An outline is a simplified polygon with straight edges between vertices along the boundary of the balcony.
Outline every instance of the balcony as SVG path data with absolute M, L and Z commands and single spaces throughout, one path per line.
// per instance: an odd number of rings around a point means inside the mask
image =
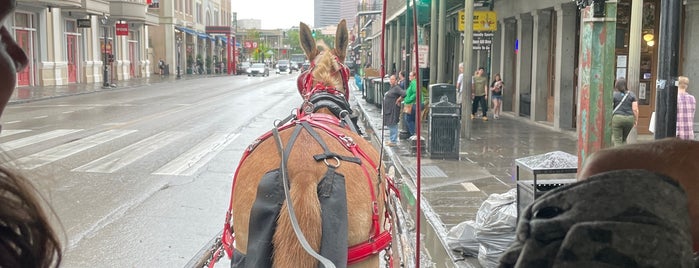
M 106 0 L 78 0 L 81 4 L 80 6 L 67 8 L 63 8 L 64 11 L 69 11 L 80 14 L 92 15 L 96 15 L 100 16 L 104 14 L 109 14 L 109 2 Z
M 17 0 L 17 4 L 38 7 L 46 7 L 67 8 L 79 8 L 83 5 L 81 0 Z
M 137 22 L 142 22 L 144 23 L 149 20 L 147 16 L 147 6 L 145 2 L 141 3 L 124 1 L 117 0 L 109 1 L 109 11 L 111 18 L 118 20 L 123 20 Z

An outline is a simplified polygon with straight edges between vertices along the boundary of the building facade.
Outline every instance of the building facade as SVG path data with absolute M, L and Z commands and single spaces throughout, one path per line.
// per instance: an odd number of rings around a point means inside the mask
M 469 75 L 479 67 L 485 67 L 490 79 L 495 74 L 501 74 L 506 86 L 503 109 L 520 118 L 544 124 L 558 130 L 575 130 L 578 114 L 579 93 L 579 57 L 581 45 L 581 13 L 575 1 L 559 0 L 525 1 L 496 0 L 492 1 L 476 1 L 475 11 L 493 11 L 496 15 L 494 29 L 474 33 L 471 66 L 466 66 L 464 74 Z M 635 92 L 639 100 L 639 133 L 647 133 L 650 116 L 655 107 L 658 53 L 659 33 L 660 0 L 616 0 L 616 39 L 613 43 L 615 54 L 615 72 L 608 75 L 613 78 L 626 77 L 629 83 L 629 88 Z M 458 25 L 460 13 L 464 8 L 462 0 L 434 0 L 430 1 L 418 1 L 418 44 L 429 47 L 429 63 L 422 73 L 429 78 L 429 83 L 454 83 L 458 74 L 458 64 L 463 61 L 463 32 Z M 405 54 L 405 47 L 413 48 L 412 14 L 405 10 L 415 10 L 410 2 L 406 7 L 406 1 L 389 0 L 387 5 L 386 38 L 386 71 L 391 72 L 393 67 L 398 70 L 412 70 L 415 54 Z M 699 0 L 686 0 L 682 5 L 680 34 L 679 73 L 694 81 L 699 80 L 699 66 L 691 64 L 699 59 L 699 27 Z M 380 43 L 380 36 L 368 36 L 374 39 L 369 46 L 373 55 L 378 55 L 375 49 Z M 382 24 L 373 22 L 371 26 L 371 32 L 380 33 Z M 377 67 L 380 57 L 370 57 L 368 62 Z
M 320 28 L 331 25 L 336 25 L 338 22 L 342 14 L 341 11 L 341 1 L 335 0 L 314 0 L 314 23 L 313 27 Z

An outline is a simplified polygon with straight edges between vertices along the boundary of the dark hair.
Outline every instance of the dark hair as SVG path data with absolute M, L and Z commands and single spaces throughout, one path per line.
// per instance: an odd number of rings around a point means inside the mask
M 4 167 L 0 167 L 0 224 L 0 267 L 56 267 L 60 265 L 62 252 L 59 241 L 49 223 L 48 218 L 41 206 L 41 202 L 36 190 L 25 178 L 14 173 Z
M 624 93 L 628 90 L 627 87 L 626 79 L 622 77 L 620 79 L 619 77 L 615 83 L 614 88 L 622 93 Z
M 405 71 L 401 70 L 399 73 L 399 75 L 403 76 L 404 78 L 405 76 Z

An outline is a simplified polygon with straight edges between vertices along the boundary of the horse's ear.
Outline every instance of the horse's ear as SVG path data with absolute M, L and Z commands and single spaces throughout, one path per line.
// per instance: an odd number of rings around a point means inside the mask
M 316 45 L 315 39 L 313 37 L 310 29 L 305 23 L 301 22 L 300 25 L 300 29 L 299 40 L 308 60 L 312 62 L 319 53 L 320 53 Z
M 338 25 L 336 32 L 335 49 L 334 54 L 339 58 L 341 62 L 344 62 L 346 56 L 349 39 L 348 34 L 346 19 L 342 19 Z

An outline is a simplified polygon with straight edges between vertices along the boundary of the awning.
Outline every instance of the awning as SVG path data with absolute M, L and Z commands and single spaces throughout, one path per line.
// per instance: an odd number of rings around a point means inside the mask
M 176 29 L 183 32 L 187 33 L 188 34 L 195 35 L 199 34 L 196 31 L 188 28 L 179 26 L 175 26 L 175 30 Z
M 202 39 L 205 39 L 210 38 L 208 37 L 210 36 L 205 33 L 197 33 L 198 37 Z
M 220 40 L 223 44 L 227 44 L 227 38 L 224 36 L 216 36 L 217 41 Z

